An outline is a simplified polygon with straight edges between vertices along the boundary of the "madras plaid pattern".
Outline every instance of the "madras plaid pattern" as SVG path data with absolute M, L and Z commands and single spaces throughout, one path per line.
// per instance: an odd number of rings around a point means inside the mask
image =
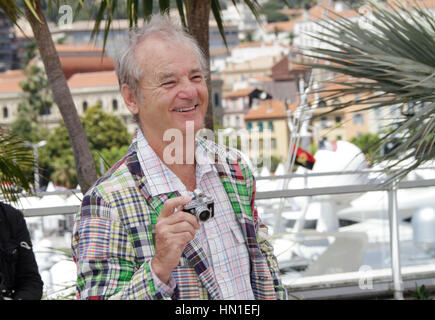
M 101 177 L 85 195 L 74 226 L 72 243 L 73 257 L 77 265 L 77 298 L 85 299 L 222 299 L 221 293 L 212 269 L 206 257 L 206 253 L 198 236 L 186 246 L 179 264 L 174 270 L 173 275 L 177 280 L 176 288 L 171 296 L 157 289 L 151 273 L 151 260 L 154 254 L 154 242 L 153 237 L 156 220 L 164 202 L 168 199 L 180 195 L 177 191 L 152 197 L 149 183 L 141 168 L 137 154 L 137 141 L 134 140 L 125 157 Z M 255 299 L 286 299 L 286 293 L 280 282 L 278 266 L 271 246 L 263 237 L 261 232 L 264 227 L 259 220 L 253 207 L 255 196 L 254 179 L 247 165 L 242 160 L 232 161 L 226 149 L 206 140 L 199 140 L 205 149 L 218 160 L 215 166 L 235 213 L 249 253 L 251 286 Z
M 200 228 L 196 235 L 199 239 L 204 250 L 209 264 L 212 269 L 223 299 L 234 299 L 241 300 L 254 299 L 250 282 L 250 265 L 249 256 L 244 239 L 229 199 L 214 166 L 214 159 L 210 158 L 202 145 L 197 143 L 195 152 L 196 166 L 196 187 L 214 199 L 214 208 L 215 214 L 214 218 L 200 224 Z M 192 192 L 189 192 L 178 177 L 164 165 L 148 143 L 142 132 L 138 130 L 137 137 L 138 150 L 137 154 L 143 171 L 149 182 L 151 196 L 177 191 L 184 196 L 193 196 Z M 157 289 L 171 295 L 177 283 L 184 282 L 184 279 L 178 279 L 181 273 L 175 272 L 171 278 L 169 286 L 163 283 L 152 273 Z

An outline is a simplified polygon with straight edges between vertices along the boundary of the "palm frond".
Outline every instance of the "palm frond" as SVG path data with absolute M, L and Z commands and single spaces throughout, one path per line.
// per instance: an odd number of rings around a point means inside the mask
M 22 140 L 10 134 L 3 130 L 0 130 L 0 194 L 5 200 L 14 202 L 18 200 L 17 192 L 21 189 L 27 192 L 32 192 L 32 187 L 27 176 L 25 175 L 25 171 L 33 168 L 33 156 L 29 148 L 25 147 Z
M 404 6 L 398 4 L 392 8 L 388 8 L 372 0 L 370 4 L 373 8 L 373 16 L 368 27 L 344 17 L 330 20 L 320 20 L 321 32 L 310 35 L 321 43 L 321 47 L 309 48 L 305 56 L 316 61 L 322 60 L 328 63 L 303 63 L 315 69 L 329 71 L 335 78 L 327 80 L 342 87 L 326 95 L 325 101 L 336 101 L 354 94 L 355 98 L 336 104 L 330 112 L 356 105 L 364 105 L 364 109 L 371 109 L 398 106 L 404 109 L 413 108 L 418 110 L 398 118 L 391 131 L 386 135 L 376 153 L 377 161 L 391 160 L 391 168 L 400 164 L 404 165 L 402 170 L 398 175 L 402 176 L 425 161 L 435 159 L 435 153 L 435 16 L 430 11 L 415 4 L 405 10 Z M 387 154 L 383 150 L 391 142 L 399 142 L 397 147 Z M 357 100 L 357 94 L 365 99 Z

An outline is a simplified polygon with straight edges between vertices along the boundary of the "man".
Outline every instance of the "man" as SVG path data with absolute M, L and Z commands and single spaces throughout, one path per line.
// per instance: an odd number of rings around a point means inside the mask
M 282 299 L 287 296 L 279 278 L 279 270 L 270 245 L 260 234 L 260 225 L 254 205 L 255 186 L 253 177 L 247 165 L 239 159 L 231 161 L 226 149 L 199 137 L 195 144 L 193 134 L 202 128 L 208 104 L 208 92 L 205 82 L 206 64 L 201 51 L 194 40 L 166 17 L 156 15 L 137 33 L 130 38 L 129 45 L 117 60 L 117 73 L 123 98 L 127 107 L 137 119 L 139 128 L 126 156 L 97 181 L 84 197 L 73 231 L 73 255 L 78 267 L 77 295 L 82 299 Z M 195 188 L 214 199 L 214 217 L 200 224 L 195 216 L 182 210 L 182 206 L 190 202 Z M 174 132 L 175 141 L 167 135 Z M 174 160 L 173 151 L 179 156 Z
M 33 251 L 29 233 L 26 224 L 24 217 L 20 211 L 7 204 L 0 202 L 0 300 L 4 299 L 25 300 L 37 300 L 41 299 L 43 290 L 43 285 Z

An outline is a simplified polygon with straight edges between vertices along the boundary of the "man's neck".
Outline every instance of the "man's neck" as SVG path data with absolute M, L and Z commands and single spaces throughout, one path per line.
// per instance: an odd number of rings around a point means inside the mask
M 196 161 L 194 156 L 195 154 L 195 141 L 186 141 L 186 137 L 184 135 L 182 143 L 178 144 L 173 141 L 163 141 L 163 139 L 152 135 L 147 135 L 142 131 L 147 140 L 148 143 L 159 158 L 181 181 L 186 187 L 187 191 L 193 191 L 196 187 Z M 169 151 L 175 151 L 182 157 L 177 157 L 174 162 L 174 154 Z

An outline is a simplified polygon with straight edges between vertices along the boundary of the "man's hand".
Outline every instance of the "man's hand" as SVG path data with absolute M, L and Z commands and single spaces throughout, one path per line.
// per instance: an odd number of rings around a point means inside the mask
M 174 268 L 178 265 L 180 257 L 188 242 L 194 239 L 196 230 L 200 228 L 199 223 L 197 218 L 189 213 L 181 211 L 183 205 L 189 203 L 191 199 L 190 197 L 177 197 L 167 200 L 164 204 L 156 224 L 156 230 L 155 255 L 152 260 L 152 267 L 154 272 L 162 282 L 167 283 Z

